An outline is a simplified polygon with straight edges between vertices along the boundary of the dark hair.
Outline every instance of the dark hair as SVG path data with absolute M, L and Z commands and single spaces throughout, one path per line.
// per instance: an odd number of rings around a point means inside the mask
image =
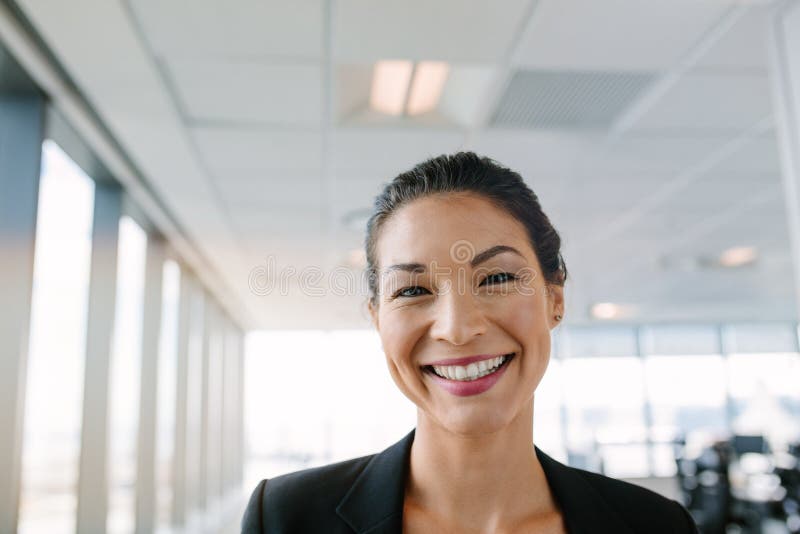
M 472 193 L 482 196 L 517 219 L 527 230 L 529 238 L 547 282 L 563 286 L 567 277 L 567 271 L 561 252 L 561 238 L 547 216 L 542 210 L 537 196 L 527 185 L 518 173 L 487 157 L 482 157 L 472 152 L 460 152 L 452 155 L 442 155 L 427 160 L 394 178 L 374 200 L 374 210 L 367 223 L 367 233 L 365 241 L 368 285 L 370 302 L 376 304 L 377 292 L 377 282 L 376 247 L 381 228 L 395 211 L 414 200 L 432 195 L 452 193 Z

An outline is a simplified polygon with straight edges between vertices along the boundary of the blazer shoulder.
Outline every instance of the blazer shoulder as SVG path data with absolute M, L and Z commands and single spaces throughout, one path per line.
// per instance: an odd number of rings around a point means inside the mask
M 337 505 L 364 468 L 375 455 L 373 454 L 316 467 L 303 469 L 261 481 L 253 491 L 245 510 L 242 521 L 242 534 L 259 534 L 263 532 L 315 532 L 322 525 L 332 525 L 340 521 L 334 512 Z
M 681 503 L 638 485 L 632 483 L 576 468 L 570 468 L 577 473 L 590 485 L 597 491 L 614 511 L 628 523 L 635 532 L 659 532 L 681 534 L 694 534 L 698 532 L 697 526 L 691 516 Z

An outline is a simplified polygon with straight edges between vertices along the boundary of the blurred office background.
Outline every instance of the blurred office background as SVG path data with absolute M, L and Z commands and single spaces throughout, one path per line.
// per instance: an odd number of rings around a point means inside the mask
M 0 483 L 0 533 L 236 533 L 244 502 L 259 480 L 289 471 L 376 452 L 404 436 L 415 424 L 414 407 L 395 389 L 365 309 L 363 232 L 371 201 L 384 183 L 426 157 L 470 148 L 522 172 L 562 235 L 569 274 L 565 323 L 554 331 L 552 361 L 536 397 L 535 440 L 542 449 L 568 464 L 634 481 L 685 503 L 705 533 L 800 532 L 800 347 L 800 3 L 795 0 L 546 0 L 369 2 L 354 0 L 193 0 L 0 0 Z

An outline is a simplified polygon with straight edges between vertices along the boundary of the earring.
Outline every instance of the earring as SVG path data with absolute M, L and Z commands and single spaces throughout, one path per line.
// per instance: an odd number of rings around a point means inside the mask
M 562 315 L 556 315 L 555 318 L 558 322 L 559 321 L 562 319 Z

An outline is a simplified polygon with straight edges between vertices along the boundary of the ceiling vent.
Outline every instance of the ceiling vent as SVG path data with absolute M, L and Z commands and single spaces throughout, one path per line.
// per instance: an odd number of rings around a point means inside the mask
M 538 71 L 517 71 L 513 76 L 495 112 L 491 126 L 502 127 L 539 129 L 546 128 L 587 129 L 607 128 L 637 97 L 655 79 L 651 73 L 589 71 Z

